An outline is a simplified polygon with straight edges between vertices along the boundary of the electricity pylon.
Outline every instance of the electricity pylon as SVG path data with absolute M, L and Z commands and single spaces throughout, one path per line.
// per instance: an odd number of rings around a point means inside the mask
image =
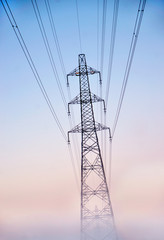
M 75 97 L 68 105 L 68 112 L 70 113 L 69 104 L 80 104 L 81 114 L 81 123 L 76 126 L 68 132 L 68 142 L 69 140 L 69 133 L 81 133 L 81 240 L 88 240 L 92 239 L 97 240 L 117 240 L 116 232 L 114 224 L 114 219 L 112 207 L 106 178 L 101 154 L 97 131 L 105 130 L 109 130 L 109 135 L 111 139 L 110 128 L 109 128 L 95 121 L 93 107 L 94 102 L 104 102 L 104 111 L 105 109 L 105 104 L 104 100 L 94 94 L 91 93 L 90 89 L 89 78 L 88 76 L 96 73 L 99 74 L 100 82 L 101 84 L 101 77 L 100 72 L 96 70 L 91 67 L 87 66 L 86 59 L 84 54 L 80 54 L 78 58 L 79 66 L 67 75 L 67 85 L 69 85 L 68 78 L 70 76 L 79 76 L 80 94 Z

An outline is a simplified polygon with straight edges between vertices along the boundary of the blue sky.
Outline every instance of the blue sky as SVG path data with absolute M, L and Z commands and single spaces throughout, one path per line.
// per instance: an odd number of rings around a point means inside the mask
M 1 211 L 0 222 L 0 233 L 5 240 L 10 240 L 10 233 L 18 239 L 20 233 L 22 239 L 33 239 L 36 234 L 40 240 L 43 236 L 41 228 L 47 237 L 59 237 L 65 239 L 62 233 L 63 229 L 67 232 L 70 227 L 70 237 L 78 232 L 80 220 L 80 196 L 75 182 L 67 145 L 61 135 L 53 119 L 38 87 L 12 29 L 1 5 L 0 6 L 0 51 L 1 55 L 0 60 L 1 71 L 0 86 L 0 131 L 1 135 L 0 142 L 0 170 L 0 185 L 2 190 L 0 200 Z M 164 83 L 163 79 L 164 71 L 163 65 L 164 59 L 164 31 L 163 27 L 164 15 L 164 1 L 153 1 L 149 0 L 147 2 L 124 100 L 118 124 L 113 142 L 112 179 L 111 196 L 117 225 L 119 230 L 124 236 L 128 240 L 134 232 L 140 229 L 141 235 L 135 240 L 140 240 L 148 230 L 152 233 L 150 240 L 160 240 L 164 237 L 161 232 L 164 213 L 163 203 L 164 195 L 163 159 L 164 153 L 163 147 L 164 137 L 164 113 L 163 109 L 164 103 Z M 12 1 L 8 1 L 26 43 L 53 104 L 56 112 L 66 133 L 70 128 L 68 118 L 53 75 L 30 1 Z M 126 63 L 138 5 L 138 1 L 121 0 L 120 4 L 114 57 L 109 102 L 107 113 L 107 125 L 112 127 Z M 50 1 L 54 16 L 56 28 L 67 74 L 78 65 L 79 44 L 75 0 L 68 1 L 59 0 Z M 79 15 L 82 45 L 82 50 L 86 55 L 88 65 L 97 68 L 97 1 L 79 1 Z M 68 102 L 66 80 L 63 76 L 54 44 L 43 1 L 38 1 L 41 12 L 53 53 L 58 72 L 66 98 Z M 105 97 L 110 38 L 113 1 L 108 1 L 103 77 L 103 96 Z M 71 78 L 70 83 L 72 98 L 78 94 L 78 78 Z M 73 106 L 76 123 L 80 122 L 80 115 L 79 106 Z M 91 79 L 92 92 L 97 93 L 97 77 Z M 102 1 L 100 1 L 100 17 L 99 42 L 101 42 L 102 6 Z M 154 236 L 150 229 L 156 224 L 155 230 L 159 235 Z M 101 117 L 96 114 L 98 121 Z M 77 143 L 80 149 L 79 138 Z M 110 146 L 107 142 L 107 151 Z

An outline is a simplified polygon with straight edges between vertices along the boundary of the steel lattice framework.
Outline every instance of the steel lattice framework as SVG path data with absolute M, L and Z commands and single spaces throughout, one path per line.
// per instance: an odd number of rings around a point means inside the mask
M 87 66 L 86 59 L 84 54 L 80 54 L 78 59 L 80 65 L 67 75 L 67 83 L 69 86 L 68 77 L 71 76 L 79 76 L 80 94 L 75 97 L 68 105 L 68 111 L 70 114 L 69 104 L 80 104 L 81 114 L 81 123 L 68 132 L 68 142 L 69 140 L 69 133 L 81 133 L 81 239 L 84 240 L 94 239 L 95 240 L 116 240 L 117 238 L 114 224 L 114 220 L 110 197 L 105 174 L 98 138 L 97 131 L 108 129 L 110 134 L 110 129 L 102 124 L 95 122 L 93 107 L 93 102 L 98 102 L 102 101 L 104 104 L 104 111 L 105 109 L 105 105 L 104 100 L 94 94 L 91 93 L 90 88 L 89 79 L 88 75 L 99 74 L 100 82 L 101 84 L 101 77 L 100 72 L 92 68 Z

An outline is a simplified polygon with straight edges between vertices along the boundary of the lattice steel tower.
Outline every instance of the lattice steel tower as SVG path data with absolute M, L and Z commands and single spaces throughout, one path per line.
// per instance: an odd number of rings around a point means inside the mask
M 68 112 L 70 112 L 69 107 L 70 104 L 80 104 L 81 114 L 81 123 L 68 132 L 68 142 L 69 140 L 69 133 L 81 133 L 81 240 L 88 240 L 92 239 L 97 240 L 116 240 L 117 238 L 114 224 L 114 220 L 110 197 L 101 154 L 100 147 L 98 139 L 97 131 L 108 129 L 110 134 L 110 129 L 95 121 L 93 107 L 93 102 L 98 102 L 103 101 L 105 110 L 105 105 L 104 100 L 94 94 L 91 93 L 90 88 L 89 79 L 88 75 L 99 74 L 100 82 L 101 84 L 101 77 L 100 72 L 96 70 L 91 67 L 87 66 L 86 59 L 84 54 L 80 54 L 78 58 L 79 66 L 67 75 L 67 85 L 68 83 L 68 76 L 79 76 L 80 94 L 75 97 L 68 105 Z

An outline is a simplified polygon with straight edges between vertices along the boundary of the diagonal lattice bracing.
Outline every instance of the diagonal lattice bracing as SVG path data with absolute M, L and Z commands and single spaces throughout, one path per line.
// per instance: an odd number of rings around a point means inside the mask
M 92 68 L 87 66 L 86 59 L 84 54 L 80 54 L 78 59 L 79 61 L 79 66 L 73 70 L 70 74 L 67 75 L 67 84 L 68 82 L 68 76 L 79 76 L 80 94 L 75 97 L 68 105 L 68 113 L 69 111 L 69 104 L 80 104 L 81 116 L 81 123 L 76 126 L 68 132 L 68 141 L 69 139 L 69 133 L 81 133 L 81 240 L 117 240 L 116 230 L 114 224 L 114 219 L 110 197 L 106 180 L 102 158 L 97 134 L 97 131 L 105 130 L 109 130 L 109 136 L 111 139 L 110 129 L 102 124 L 95 122 L 93 107 L 93 102 L 104 102 L 104 100 L 95 95 L 91 93 L 90 88 L 88 75 L 92 75 L 98 72 L 100 79 L 101 84 L 101 77 L 100 72 Z M 104 104 L 104 110 L 105 108 L 105 102 Z

